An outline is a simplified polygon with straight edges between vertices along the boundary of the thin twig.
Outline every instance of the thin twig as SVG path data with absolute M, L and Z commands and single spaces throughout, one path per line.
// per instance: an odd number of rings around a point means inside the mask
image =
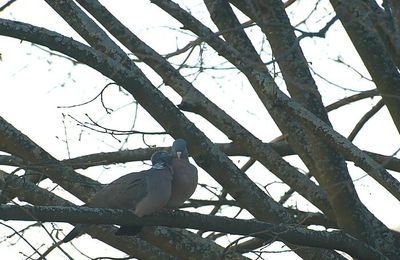
M 2 6 L 0 8 L 0 12 L 1 12 L 11 5 L 13 3 L 17 1 L 15 0 L 10 0 Z
M 364 115 L 356 125 L 348 137 L 349 142 L 350 141 L 353 141 L 356 136 L 364 125 L 365 125 L 367 121 L 373 117 L 384 105 L 383 99 L 381 99 L 375 106 Z
M 100 133 L 103 133 L 115 135 L 124 135 L 137 134 L 156 135 L 162 135 L 167 133 L 165 132 L 148 132 L 132 130 L 118 130 L 109 128 L 102 126 L 97 123 L 86 114 L 86 115 L 91 122 L 91 124 L 87 122 L 84 123 L 82 122 L 70 115 L 68 116 L 74 120 L 81 126 Z M 102 129 L 102 130 L 94 128 L 93 126 L 97 127 Z
M 56 108 L 72 108 L 85 105 L 90 103 L 97 99 L 99 97 L 101 98 L 101 102 L 108 115 L 109 114 L 114 110 L 106 107 L 104 103 L 103 94 L 106 89 L 110 86 L 113 85 L 117 85 L 116 83 L 112 82 L 113 83 L 108 83 L 100 92 L 100 93 L 95 96 L 95 97 L 85 102 L 79 104 L 67 106 L 59 106 Z
M 331 104 L 327 106 L 326 105 L 326 110 L 329 112 L 336 109 L 349 104 L 353 102 L 361 100 L 367 98 L 371 98 L 375 96 L 379 95 L 379 93 L 376 88 L 371 90 L 366 91 L 347 97 L 342 99 Z

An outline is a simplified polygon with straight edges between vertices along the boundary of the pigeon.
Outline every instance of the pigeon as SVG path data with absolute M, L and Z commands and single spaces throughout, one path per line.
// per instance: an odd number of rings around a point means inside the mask
M 85 206 L 91 207 L 121 209 L 128 209 L 133 210 L 134 214 L 140 217 L 151 214 L 158 211 L 163 208 L 176 209 L 189 199 L 194 192 L 197 186 L 198 178 L 197 168 L 189 162 L 188 155 L 189 157 L 186 140 L 178 139 L 174 141 L 170 152 L 160 151 L 155 152 L 151 158 L 152 164 L 152 168 L 148 170 L 128 174 L 117 179 L 98 191 L 94 196 Z M 79 224 L 63 239 L 63 243 L 68 242 L 84 233 L 90 225 L 88 224 Z M 121 226 L 115 235 L 135 235 L 143 228 L 140 226 Z
M 188 158 L 189 154 L 188 153 L 186 141 L 182 139 L 178 139 L 173 142 L 171 153 L 172 159 L 170 163 L 173 173 L 171 195 L 166 207 L 171 209 L 177 208 L 183 204 L 187 200 L 188 200 L 195 191 L 198 181 L 198 172 L 196 167 L 190 163 Z
M 171 195 L 165 207 L 165 208 L 176 209 L 189 199 L 194 192 L 197 186 L 198 178 L 197 168 L 189 162 L 186 141 L 182 139 L 176 139 L 173 143 L 170 153 L 164 151 L 160 151 L 153 154 L 151 158 L 153 168 L 164 167 L 171 167 L 173 174 L 171 189 Z M 142 228 L 141 226 L 123 226 L 117 231 L 116 235 L 120 235 L 133 236 L 140 232 Z

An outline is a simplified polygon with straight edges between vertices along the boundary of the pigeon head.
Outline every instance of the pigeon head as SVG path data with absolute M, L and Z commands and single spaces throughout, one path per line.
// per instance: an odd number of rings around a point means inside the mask
M 156 151 L 151 157 L 151 161 L 154 169 L 155 168 L 160 169 L 165 167 L 170 164 L 172 157 L 170 153 L 163 151 Z
M 172 153 L 173 157 L 175 157 L 179 159 L 188 159 L 188 151 L 186 146 L 187 144 L 185 140 L 183 139 L 177 139 L 173 142 L 172 149 Z

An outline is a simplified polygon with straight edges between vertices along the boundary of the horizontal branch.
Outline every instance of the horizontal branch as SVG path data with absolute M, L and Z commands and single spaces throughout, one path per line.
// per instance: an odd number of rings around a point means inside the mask
M 0 208 L 0 219 L 7 220 L 39 221 L 46 222 L 47 221 L 76 223 L 99 224 L 138 225 L 153 226 L 158 225 L 182 228 L 187 228 L 221 232 L 247 236 L 251 236 L 273 241 L 277 240 L 303 246 L 319 247 L 343 251 L 357 258 L 364 259 L 386 259 L 383 255 L 363 242 L 341 231 L 316 231 L 293 225 L 276 225 L 264 222 L 254 220 L 234 219 L 225 217 L 205 215 L 176 210 L 172 211 L 164 210 L 159 213 L 140 218 L 128 210 L 106 209 L 81 207 L 79 208 L 70 207 L 26 206 L 2 205 Z
M 85 155 L 70 159 L 62 160 L 62 163 L 71 167 L 74 169 L 84 169 L 95 166 L 104 165 L 108 165 L 120 163 L 149 160 L 154 151 L 168 149 L 167 147 L 157 147 L 155 148 L 151 147 L 149 148 L 142 148 L 127 150 L 112 152 L 104 152 Z M 393 156 L 389 156 L 370 152 L 364 150 L 363 152 L 367 154 L 384 167 L 389 170 L 400 172 L 400 159 Z M 230 156 L 250 156 L 250 154 L 239 145 L 234 143 L 221 143 L 216 145 L 227 155 Z M 32 165 L 19 157 L 6 155 L 0 155 L 0 165 L 15 166 L 25 168 Z M 295 153 L 290 147 L 287 142 L 278 142 L 276 143 L 264 143 L 264 145 L 269 145 L 282 156 L 294 155 Z M 351 159 L 346 157 L 346 161 Z

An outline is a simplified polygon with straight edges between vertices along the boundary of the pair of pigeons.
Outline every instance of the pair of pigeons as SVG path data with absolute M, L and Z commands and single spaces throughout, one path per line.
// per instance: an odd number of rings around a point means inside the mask
M 155 212 L 163 208 L 177 208 L 185 202 L 194 192 L 196 188 L 198 179 L 197 170 L 188 160 L 188 153 L 185 140 L 178 139 L 174 141 L 170 152 L 158 151 L 152 155 L 151 160 L 153 165 L 151 169 L 125 175 L 112 182 L 96 193 L 86 206 L 92 207 L 122 209 L 132 209 L 137 216 L 141 217 Z M 89 225 L 85 224 L 78 224 L 63 240 L 64 243 L 70 241 L 84 232 Z M 120 235 L 132 235 L 139 231 L 138 227 L 121 227 L 117 233 Z

